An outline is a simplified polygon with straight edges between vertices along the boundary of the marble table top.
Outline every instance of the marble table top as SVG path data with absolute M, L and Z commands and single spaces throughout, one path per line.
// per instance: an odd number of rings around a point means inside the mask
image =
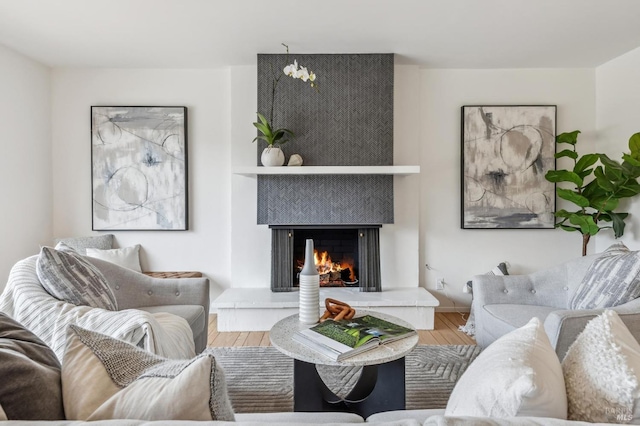
M 383 344 L 377 347 L 341 361 L 334 361 L 320 353 L 292 339 L 292 335 L 299 330 L 312 327 L 314 325 L 302 324 L 298 319 L 297 314 L 285 318 L 276 323 L 269 332 L 271 344 L 282 353 L 292 358 L 302 361 L 315 364 L 339 366 L 360 366 L 382 364 L 399 359 L 407 355 L 418 343 L 419 338 L 417 334 L 392 342 Z M 369 314 L 377 317 L 409 328 L 413 328 L 410 324 L 396 317 L 378 312 L 358 310 L 356 317 L 363 316 Z

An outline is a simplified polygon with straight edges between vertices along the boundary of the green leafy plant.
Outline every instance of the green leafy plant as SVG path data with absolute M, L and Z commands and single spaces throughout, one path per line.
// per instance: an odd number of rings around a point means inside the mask
M 260 139 L 265 141 L 270 146 L 268 147 L 283 145 L 290 140 L 285 137 L 294 137 L 294 133 L 292 131 L 285 128 L 273 129 L 269 121 L 261 114 L 257 113 L 259 121 L 252 124 L 260 131 L 261 135 L 256 136 L 253 141 Z
M 573 160 L 574 167 L 570 170 L 549 170 L 544 177 L 551 182 L 572 184 L 573 188 L 557 188 L 556 192 L 559 198 L 569 201 L 578 207 L 574 212 L 563 209 L 556 211 L 557 220 L 555 226 L 570 232 L 578 232 L 582 234 L 582 256 L 586 255 L 590 238 L 602 229 L 612 228 L 616 239 L 624 235 L 626 212 L 615 212 L 621 199 L 633 197 L 640 193 L 640 185 L 637 180 L 640 175 L 640 133 L 632 134 L 628 145 L 631 153 L 622 154 L 622 162 L 611 159 L 607 155 L 595 153 L 579 156 L 576 149 L 579 130 L 560 134 L 556 138 L 556 143 L 571 146 L 555 154 L 555 158 L 567 157 Z
M 268 120 L 263 114 L 257 113 L 258 121 L 254 122 L 253 124 L 261 134 L 255 137 L 252 142 L 254 142 L 259 139 L 264 141 L 268 144 L 269 148 L 282 145 L 289 141 L 288 137 L 294 137 L 294 133 L 290 130 L 285 128 L 273 129 L 274 108 L 277 86 L 283 76 L 287 76 L 292 78 L 301 80 L 304 82 L 309 82 L 311 87 L 318 90 L 315 73 L 303 66 L 299 66 L 296 59 L 293 63 L 288 65 L 284 68 L 282 73 L 271 70 L 273 75 L 271 95 L 271 104 L 269 118 Z M 287 56 L 287 62 L 289 62 L 289 48 L 285 43 L 281 44 L 286 48 Z

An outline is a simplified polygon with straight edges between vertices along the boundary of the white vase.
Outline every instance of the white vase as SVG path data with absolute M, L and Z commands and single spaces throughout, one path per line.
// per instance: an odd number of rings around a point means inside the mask
M 274 167 L 281 166 L 285 163 L 285 158 L 284 154 L 280 148 L 271 146 L 264 149 L 261 155 L 261 163 L 266 167 Z
M 300 272 L 299 295 L 299 321 L 304 324 L 314 324 L 318 322 L 319 318 L 319 275 L 315 265 L 314 252 L 314 245 L 312 239 L 307 239 L 305 250 L 305 262 L 302 271 Z

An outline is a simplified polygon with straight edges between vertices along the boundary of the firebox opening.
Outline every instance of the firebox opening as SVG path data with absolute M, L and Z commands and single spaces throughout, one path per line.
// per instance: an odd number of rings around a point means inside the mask
M 358 272 L 358 229 L 297 229 L 294 235 L 293 270 L 294 286 L 299 286 L 299 274 L 305 261 L 304 254 L 306 239 L 314 239 L 315 262 L 316 267 L 320 275 L 320 285 L 324 287 L 359 287 Z

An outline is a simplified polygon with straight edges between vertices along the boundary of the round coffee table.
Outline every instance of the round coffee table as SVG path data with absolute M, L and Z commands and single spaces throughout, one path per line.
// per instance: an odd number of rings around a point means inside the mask
M 270 331 L 271 344 L 282 353 L 294 359 L 294 411 L 345 411 L 355 413 L 365 418 L 372 414 L 383 411 L 400 410 L 405 409 L 405 356 L 419 343 L 417 334 L 392 342 L 381 345 L 375 348 L 340 361 L 335 361 L 312 349 L 292 339 L 292 335 L 299 330 L 312 327 L 299 322 L 297 314 L 283 319 L 275 324 Z M 317 372 L 316 365 L 349 366 L 359 366 L 363 368 L 360 378 L 349 394 L 343 398 L 338 397 L 327 387 Z M 405 321 L 387 314 L 359 310 L 357 316 L 370 315 L 410 328 L 414 328 Z

